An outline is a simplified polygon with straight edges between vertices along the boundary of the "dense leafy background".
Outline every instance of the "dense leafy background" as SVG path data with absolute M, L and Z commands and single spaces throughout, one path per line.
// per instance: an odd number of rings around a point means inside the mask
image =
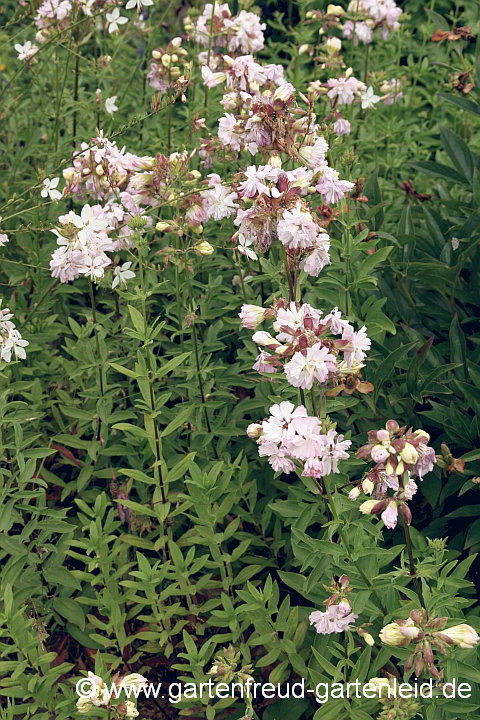
M 152 93 L 144 79 L 150 50 L 181 33 L 186 6 L 176 0 L 155 5 L 148 34 L 129 26 L 117 39 L 98 31 L 74 51 L 68 40 L 51 44 L 31 72 L 18 62 L 12 45 L 32 36 L 31 6 L 6 1 L 0 14 L 0 215 L 11 242 L 1 250 L 2 295 L 29 345 L 27 361 L 1 367 L 1 483 L 0 536 L 2 620 L 0 695 L 16 706 L 1 711 L 44 718 L 72 716 L 73 680 L 84 670 L 138 670 L 154 680 L 201 679 L 218 649 L 233 642 L 261 678 L 277 682 L 302 676 L 314 683 L 364 668 L 377 676 L 390 657 L 403 659 L 402 652 L 384 648 L 376 655 L 314 635 L 307 614 L 327 597 L 321 583 L 340 571 L 347 571 L 359 595 L 355 610 L 371 616 L 375 635 L 383 623 L 352 560 L 344 558 L 323 503 L 295 476 L 275 476 L 244 433 L 248 423 L 263 418 L 270 403 L 293 397 L 291 389 L 251 372 L 254 347 L 248 331 L 240 330 L 237 315 L 244 300 L 257 304 L 283 292 L 283 279 L 274 254 L 249 268 L 244 290 L 232 281 L 239 271 L 229 248 L 232 224 L 207 224 L 204 235 L 217 249 L 212 256 L 165 262 L 163 248 L 176 242 L 172 235 L 150 234 L 144 292 L 134 284 L 117 301 L 107 284 L 97 286 L 93 311 L 86 279 L 65 286 L 51 279 L 47 265 L 56 240 L 49 231 L 68 204 L 46 205 L 35 186 L 68 166 L 72 150 L 101 128 L 138 155 L 194 148 L 196 140 L 188 130 L 194 113 L 204 114 L 204 93 L 197 71 L 187 101 L 148 117 Z M 425 577 L 431 577 L 431 605 L 439 612 L 480 626 L 475 587 L 480 588 L 478 486 L 471 481 L 480 471 L 478 412 L 480 401 L 478 269 L 480 265 L 480 98 L 476 87 L 467 96 L 453 87 L 451 73 L 469 72 L 472 83 L 479 83 L 476 42 L 430 42 L 433 31 L 467 24 L 475 35 L 480 31 L 479 3 L 406 1 L 403 28 L 386 43 L 374 43 L 370 60 L 371 81 L 397 76 L 403 82 L 404 100 L 353 120 L 355 132 L 333 143 L 337 168 L 349 179 L 363 178 L 368 205 L 357 204 L 348 221 L 357 239 L 364 228 L 377 233 L 376 255 L 367 255 L 360 239 L 346 259 L 338 225 L 330 266 L 317 281 L 303 284 L 303 301 L 325 308 L 337 305 L 366 327 L 374 341 L 365 376 L 376 386 L 372 396 L 344 396 L 328 402 L 328 411 L 357 445 L 391 416 L 430 433 L 438 453 L 445 442 L 455 457 L 466 460 L 464 475 L 435 469 L 422 484 L 414 505 L 413 547 Z M 289 26 L 289 6 L 266 1 L 257 3 L 269 24 L 263 61 L 282 63 L 296 88 L 305 90 L 317 70 L 296 48 L 313 40 L 319 27 L 305 22 L 305 13 L 323 3 L 294 3 Z M 396 572 L 403 541 L 399 531 L 385 532 L 385 546 L 369 555 L 360 551 L 381 540 L 381 533 L 355 511 L 341 506 L 358 565 L 379 587 L 392 614 L 409 599 L 405 577 Z M 292 720 L 311 717 L 318 706 L 306 700 L 276 706 L 264 701 L 254 709 L 267 720 L 286 712 Z M 316 718 L 372 718 L 378 709 L 372 701 L 363 708 L 328 704 Z M 426 718 L 478 716 L 479 693 L 468 705 L 429 709 Z M 447 673 L 480 681 L 471 656 L 459 653 Z M 119 112 L 110 118 L 95 102 L 95 89 L 118 96 Z M 345 58 L 359 77 L 364 72 L 365 48 L 346 46 Z M 221 113 L 219 89 L 209 96 L 208 127 L 213 130 Z M 207 716 L 241 717 L 241 703 L 225 714 L 226 701 L 215 701 Z M 119 491 L 133 514 L 130 524 L 123 522 L 117 509 Z M 143 346 L 148 328 L 155 365 L 148 371 Z M 348 462 L 338 483 L 358 475 L 360 462 Z M 434 551 L 425 538 L 448 538 L 448 551 Z M 99 74 L 94 57 L 108 52 L 114 60 Z M 75 51 L 81 55 L 78 98 L 74 86 Z M 153 420 L 161 432 L 162 458 L 158 463 Z M 245 165 L 241 158 L 234 169 L 218 163 L 213 169 L 223 175 Z M 146 704 L 143 715 L 161 718 L 161 708 Z M 168 503 L 162 501 L 158 475 L 168 487 Z M 164 207 L 160 218 L 171 218 L 173 210 Z M 411 179 L 417 195 L 401 185 Z M 195 708 L 190 717 L 203 716 L 205 708 Z M 147 328 L 139 311 L 146 306 Z

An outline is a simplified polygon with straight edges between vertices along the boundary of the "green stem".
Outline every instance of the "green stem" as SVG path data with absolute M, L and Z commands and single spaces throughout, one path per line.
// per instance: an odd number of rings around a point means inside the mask
M 155 461 L 153 470 L 156 484 L 160 489 L 162 504 L 165 505 L 167 500 L 163 475 L 162 464 L 163 460 L 160 434 L 157 421 L 156 404 L 156 399 L 153 387 L 153 382 L 154 374 L 150 349 L 145 342 L 146 361 L 148 377 L 150 402 L 149 402 L 154 432 Z M 147 315 L 145 285 L 143 256 L 142 249 L 139 250 L 139 270 L 142 304 L 142 315 L 145 329 L 147 326 Z M 162 533 L 163 531 L 163 522 L 162 524 Z
M 371 591 L 375 604 L 385 617 L 388 613 L 388 612 L 372 583 L 368 577 L 361 568 L 355 564 L 350 548 L 337 512 L 329 486 L 329 478 L 324 476 L 323 480 L 328 502 L 333 518 L 338 524 L 338 533 L 349 558 L 352 563 L 361 576 L 367 586 Z
M 410 572 L 414 582 L 415 589 L 422 607 L 425 607 L 425 603 L 420 580 L 417 574 L 413 554 L 413 549 L 409 526 L 404 515 L 402 513 L 402 521 L 407 552 L 409 560 Z M 407 481 L 408 483 L 408 473 L 404 473 L 403 478 L 402 485 L 404 488 Z
M 99 338 L 97 324 L 97 320 L 95 296 L 92 279 L 89 284 L 90 297 L 94 327 L 96 346 L 96 350 L 99 363 L 97 376 L 100 392 L 100 398 L 103 399 L 104 393 L 103 364 L 101 359 Z M 99 442 L 101 435 L 101 419 L 99 414 L 97 417 L 97 429 L 96 438 Z

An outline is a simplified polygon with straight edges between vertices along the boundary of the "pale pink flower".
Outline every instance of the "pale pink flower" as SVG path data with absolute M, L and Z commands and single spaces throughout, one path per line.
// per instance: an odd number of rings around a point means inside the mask
M 322 347 L 321 343 L 317 343 L 311 347 L 306 349 L 302 352 L 298 352 L 293 356 L 292 360 L 285 364 L 284 369 L 288 382 L 295 387 L 300 387 L 304 389 L 311 389 L 315 381 L 321 384 L 327 383 L 329 373 L 336 373 L 336 361 L 335 356 L 330 353 L 328 347 Z
M 315 626 L 316 632 L 320 634 L 328 634 L 344 632 L 349 626 L 354 623 L 358 616 L 350 611 L 350 608 L 346 609 L 339 605 L 330 605 L 325 612 L 319 611 L 312 612 L 309 617 L 310 624 Z
M 347 120 L 342 118 L 338 118 L 333 125 L 333 129 L 335 133 L 339 136 L 349 134 L 351 131 L 351 123 Z
M 328 167 L 318 181 L 316 187 L 317 192 L 318 192 L 324 196 L 326 203 L 333 204 L 337 202 L 343 198 L 347 192 L 351 191 L 354 187 L 354 183 L 344 180 L 340 180 L 338 177 L 338 171 Z
M 299 203 L 291 210 L 285 210 L 282 217 L 277 224 L 277 229 L 278 237 L 282 244 L 291 249 L 302 248 L 307 248 L 311 246 L 315 243 L 319 229 L 309 212 L 306 212 Z
M 396 501 L 391 500 L 388 504 L 385 510 L 382 512 L 381 517 L 386 527 L 390 529 L 394 529 L 396 527 L 398 519 L 398 509 Z
M 348 340 L 348 345 L 344 351 L 344 357 L 348 367 L 352 367 L 352 365 L 361 364 L 366 357 L 366 353 L 371 347 L 371 342 L 366 333 L 366 325 L 356 332 L 349 328 L 345 328 L 342 336 L 342 340 Z

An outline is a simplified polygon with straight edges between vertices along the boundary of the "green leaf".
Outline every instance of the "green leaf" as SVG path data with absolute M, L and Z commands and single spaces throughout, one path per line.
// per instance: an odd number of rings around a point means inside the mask
M 51 606 L 55 611 L 82 630 L 85 630 L 85 616 L 81 605 L 73 599 L 65 598 L 57 598 L 52 601 Z
M 438 93 L 438 96 L 448 102 L 455 105 L 460 108 L 477 115 L 480 115 L 480 105 L 472 101 L 458 95 L 449 94 L 443 93 Z
M 134 379 L 138 378 L 138 374 L 134 371 L 123 366 L 117 363 L 111 362 L 109 362 L 110 367 L 111 367 L 118 372 Z
M 474 163 L 472 155 L 465 141 L 459 136 L 448 128 L 441 128 L 440 133 L 441 142 L 453 163 L 459 172 L 471 183 L 473 178 L 473 173 Z
M 128 309 L 134 326 L 138 333 L 143 337 L 145 337 L 145 326 L 144 319 L 142 315 L 134 306 L 128 305 Z
M 387 247 L 380 248 L 373 254 L 368 256 L 355 270 L 355 279 L 359 280 L 368 276 L 377 265 L 386 260 L 388 256 L 393 248 L 393 246 L 385 246 Z
M 191 354 L 191 352 L 185 352 L 173 358 L 159 367 L 155 373 L 155 377 L 158 378 L 163 377 L 166 373 L 170 372 L 184 362 Z
M 439 177 L 459 184 L 469 184 L 468 180 L 462 175 L 452 168 L 437 162 L 431 161 L 422 161 L 420 162 L 412 163 L 412 167 L 415 169 L 435 177 Z
M 452 361 L 458 363 L 462 363 L 463 367 L 459 372 L 463 375 L 463 379 L 467 380 L 466 349 L 466 341 L 458 319 L 458 315 L 455 314 L 450 325 L 449 335 L 450 349 L 450 356 Z
M 401 346 L 390 353 L 380 364 L 375 374 L 375 399 L 378 398 L 379 393 L 383 385 L 388 379 L 393 372 L 397 364 L 411 349 L 417 345 L 417 341 Z
M 178 413 L 178 414 L 167 426 L 161 433 L 161 437 L 166 437 L 172 433 L 187 421 L 191 414 L 194 407 L 190 405 Z

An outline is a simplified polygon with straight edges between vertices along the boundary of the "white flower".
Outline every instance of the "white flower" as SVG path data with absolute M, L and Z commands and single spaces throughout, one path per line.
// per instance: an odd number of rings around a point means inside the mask
M 136 7 L 138 10 L 138 12 L 141 12 L 143 6 L 150 6 L 154 4 L 152 0 L 128 0 L 127 5 L 126 3 L 125 9 L 128 10 Z
M 15 45 L 15 49 L 18 54 L 18 60 L 23 60 L 27 61 L 35 55 L 38 50 L 37 46 L 31 43 L 31 41 L 27 41 L 24 45 L 18 44 Z
M 62 198 L 62 193 L 56 189 L 59 182 L 59 176 L 51 180 L 47 178 L 43 181 L 43 187 L 41 191 L 41 197 L 45 198 L 49 197 L 53 200 L 58 200 Z
M 108 27 L 108 32 L 111 34 L 116 32 L 119 30 L 119 26 L 128 22 L 127 18 L 120 15 L 120 11 L 116 6 L 111 13 L 106 12 L 106 19 L 109 24 Z
M 245 236 L 239 233 L 238 240 L 238 244 L 237 249 L 240 254 L 244 255 L 250 259 L 254 260 L 259 259 L 257 255 L 250 247 L 252 244 L 252 240 L 245 238 Z
M 117 266 L 114 270 L 114 278 L 112 284 L 112 289 L 114 289 L 121 283 L 126 285 L 128 280 L 135 278 L 135 273 L 129 269 L 132 263 L 130 261 L 125 263 L 121 266 Z
M 380 101 L 380 97 L 374 94 L 372 86 L 369 86 L 367 90 L 361 96 L 361 105 L 362 109 L 367 109 L 373 107 L 376 103 Z
M 116 105 L 117 96 L 114 96 L 107 98 L 105 102 L 105 108 L 107 113 L 112 114 L 118 110 L 118 108 Z
M 9 243 L 9 239 L 7 235 L 8 234 L 0 233 L 0 247 L 5 245 L 8 241 Z

